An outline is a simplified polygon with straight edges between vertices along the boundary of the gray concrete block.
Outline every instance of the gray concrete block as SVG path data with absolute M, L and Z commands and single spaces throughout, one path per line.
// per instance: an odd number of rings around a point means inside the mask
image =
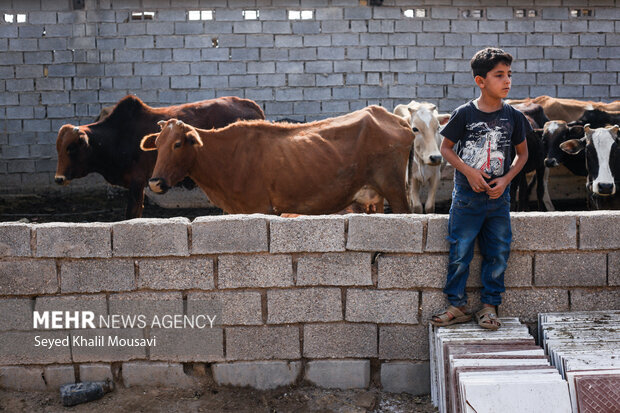
M 218 363 L 212 365 L 212 370 L 214 379 L 218 385 L 247 386 L 257 389 L 262 390 L 274 389 L 283 386 L 288 386 L 294 384 L 297 380 L 301 371 L 301 362 L 297 361 L 288 362 L 284 361 L 259 361 L 254 362 Z
M 0 299 L 0 313 L 4 315 L 0 320 L 0 331 L 13 330 L 30 330 L 33 326 L 33 317 L 32 313 L 34 306 L 34 301 L 28 298 L 16 298 L 12 299 L 9 298 L 5 299 Z
M 204 328 L 160 329 L 156 328 L 151 329 L 149 336 L 151 339 L 156 338 L 156 344 L 149 347 L 149 357 L 151 360 L 185 362 L 208 362 L 221 361 L 224 359 L 223 334 L 223 329 L 216 327 L 212 328 L 206 327 Z
M 326 216 L 317 217 L 311 216 L 304 216 L 296 218 L 272 218 L 270 221 L 270 253 L 287 252 L 332 252 L 345 250 L 345 221 L 344 217 Z
M 28 224 L 16 223 L 2 223 L 0 226 L 0 256 L 8 257 L 12 256 L 14 257 L 31 256 L 31 251 L 30 243 L 31 239 L 31 230 L 32 226 Z
M 4 332 L 0 333 L 0 365 L 16 365 L 39 364 L 67 363 L 71 363 L 71 349 L 69 345 L 70 339 L 67 339 L 67 333 L 62 331 L 53 331 L 47 330 L 43 332 L 37 331 Z M 42 339 L 55 340 L 65 340 L 62 344 L 54 346 L 50 348 L 42 342 Z
M 68 261 L 61 262 L 60 271 L 60 285 L 62 293 L 75 292 L 127 291 L 135 289 L 134 264 L 132 260 L 119 260 L 113 259 L 107 260 L 98 259 L 94 260 Z
M 319 322 L 338 321 L 342 320 L 342 306 L 341 293 L 340 289 L 334 288 L 309 288 L 301 289 L 271 290 L 267 291 L 267 311 L 268 315 L 267 322 L 270 324 L 282 324 L 304 322 Z
M 21 391 L 46 391 L 46 386 L 43 377 L 43 369 L 40 367 L 5 366 L 4 366 L 0 366 L 0 388 Z
M 73 314 L 76 311 L 90 311 L 94 313 L 97 326 L 100 318 L 108 315 L 107 303 L 105 295 L 64 295 L 62 296 L 43 296 L 37 297 L 34 303 L 34 308 L 31 308 L 29 317 L 31 321 L 28 325 L 30 329 L 34 327 L 32 319 L 33 317 L 32 311 L 34 310 L 40 313 L 48 311 L 60 311 L 64 312 L 68 311 Z M 74 321 L 70 327 L 75 327 Z M 44 326 L 39 326 L 40 330 Z
M 41 257 L 71 257 L 75 258 L 92 257 L 111 257 L 111 224 L 101 223 L 80 224 L 50 223 L 35 226 L 36 240 L 36 256 Z
M 371 268 L 371 255 L 368 253 L 329 253 L 327 254 L 302 256 L 298 259 L 297 266 L 297 285 L 372 285 Z
M 113 376 L 110 364 L 98 364 L 83 364 L 79 365 L 79 376 L 81 382 L 92 381 L 104 381 L 108 380 L 113 381 Z
M 570 289 L 570 311 L 595 311 L 615 309 L 620 308 L 620 288 L 601 289 Z
M 377 357 L 377 326 L 373 324 L 332 323 L 330 324 L 309 324 L 304 326 L 303 356 L 309 358 L 314 358 Z
M 379 358 L 383 360 L 428 360 L 429 356 L 428 349 L 428 329 L 421 325 L 419 326 L 381 326 L 379 330 Z
M 370 360 L 318 360 L 316 361 L 311 361 L 306 364 L 305 380 L 306 380 L 317 386 L 325 388 L 350 389 L 359 388 L 368 388 L 370 381 Z
M 427 362 L 420 363 L 408 362 L 389 362 L 381 364 L 381 384 L 384 391 L 395 393 L 408 393 L 414 395 L 424 395 L 430 393 L 430 364 Z
M 573 249 L 577 247 L 577 228 L 576 223 L 578 214 L 567 212 L 554 212 L 548 213 L 533 212 L 529 213 L 512 213 L 512 219 L 513 241 L 512 250 L 560 250 Z
M 615 227 L 620 220 L 620 211 L 593 211 L 580 214 L 579 223 L 579 248 L 585 250 L 608 249 L 616 249 L 620 248 L 620 238 L 616 231 L 608 230 Z
M 608 255 L 608 284 L 611 286 L 620 286 L 620 252 L 610 252 Z
M 607 284 L 607 254 L 603 253 L 538 253 L 535 257 L 535 272 L 534 277 L 536 286 L 555 286 L 559 287 L 572 286 L 603 286 Z
M 230 256 L 220 256 L 218 260 L 218 288 L 268 287 L 284 287 L 293 285 L 292 264 L 291 256 L 279 255 L 232 255 Z
M 165 290 L 170 289 L 184 290 L 195 289 L 209 290 L 214 288 L 214 279 L 213 260 L 209 258 L 191 258 L 187 259 L 146 259 L 138 261 L 139 274 L 138 277 L 138 288 L 157 289 Z
M 374 290 L 348 289 L 346 297 L 346 320 L 356 322 L 370 322 L 380 324 L 387 323 L 418 324 L 418 317 L 419 295 L 418 291 L 390 290 Z
M 423 222 L 424 218 L 420 218 L 407 215 L 399 215 L 395 214 L 382 216 L 380 215 L 352 215 L 348 217 L 349 226 L 348 231 L 347 249 L 351 250 L 397 252 L 422 252 Z
M 219 291 L 210 293 L 190 293 L 187 297 L 187 315 L 194 315 L 205 314 L 215 318 L 214 325 L 262 325 L 262 300 L 260 292 L 256 291 Z
M 300 355 L 299 328 L 296 326 L 263 326 L 261 327 L 232 327 L 226 328 L 226 358 L 231 361 L 238 360 L 257 360 L 280 359 L 298 359 L 302 356 Z
M 188 250 L 188 230 L 189 220 L 185 218 L 171 218 L 169 219 L 135 219 L 121 222 L 112 225 L 113 239 L 113 254 L 116 256 L 158 256 L 173 255 L 180 256 L 189 255 Z
M 569 303 L 568 290 L 561 288 L 546 288 L 542 289 L 538 288 L 526 289 L 508 289 L 503 295 L 503 303 L 499 307 L 499 313 L 500 317 L 504 316 L 519 317 L 521 322 L 536 322 L 538 313 L 569 311 Z
M 71 352 L 73 362 L 79 363 L 86 362 L 108 362 L 127 361 L 137 359 L 146 359 L 146 346 L 139 346 L 119 345 L 124 340 L 130 340 L 130 342 L 138 342 L 145 338 L 143 329 L 135 328 L 96 328 L 98 329 L 72 330 L 69 335 L 69 339 L 72 345 Z M 104 346 L 88 346 L 86 343 L 95 341 L 95 337 L 103 337 Z
M 44 371 L 44 375 L 48 390 L 58 391 L 59 387 L 65 384 L 71 384 L 76 382 L 75 374 L 73 365 L 56 365 L 54 366 L 49 366 L 45 367 Z
M 138 361 L 134 362 L 125 362 L 122 366 L 122 375 L 124 387 L 143 386 L 170 387 L 171 388 L 191 388 L 197 386 L 197 380 L 184 373 L 182 364 L 177 363 L 155 362 L 147 362 Z
M 20 295 L 54 293 L 58 291 L 58 283 L 56 271 L 56 266 L 54 260 L 48 259 L 40 260 L 26 260 L 16 261 L 12 260 L 0 261 L 0 295 Z

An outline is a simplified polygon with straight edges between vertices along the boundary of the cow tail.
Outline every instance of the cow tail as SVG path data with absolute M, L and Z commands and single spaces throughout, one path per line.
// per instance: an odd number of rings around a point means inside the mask
M 414 146 L 412 141 L 409 154 L 406 171 L 406 183 L 405 181 L 406 187 L 406 195 L 408 204 L 411 209 L 412 207 L 411 193 L 412 179 L 413 179 L 412 166 L 414 161 Z

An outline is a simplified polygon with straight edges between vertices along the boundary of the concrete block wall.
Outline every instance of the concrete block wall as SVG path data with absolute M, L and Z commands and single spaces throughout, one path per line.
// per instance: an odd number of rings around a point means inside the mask
M 56 159 L 54 141 L 61 124 L 89 124 L 104 106 L 111 105 L 130 92 L 152 105 L 163 106 L 233 94 L 258 101 L 270 120 L 283 117 L 311 120 L 347 113 L 374 103 L 391 109 L 396 105 L 414 99 L 436 102 L 442 111 L 449 111 L 476 95 L 467 63 L 475 51 L 486 46 L 501 46 L 515 55 L 513 98 L 547 95 L 579 99 L 610 100 L 620 97 L 618 82 L 620 39 L 619 29 L 620 11 L 616 0 L 537 0 L 531 1 L 445 0 L 439 1 L 385 0 L 382 7 L 360 6 L 359 0 L 189 0 L 181 3 L 169 0 L 87 0 L 84 10 L 72 10 L 71 0 L 7 0 L 2 13 L 27 15 L 26 23 L 0 23 L 0 192 L 61 191 L 53 183 Z M 213 21 L 188 21 L 188 10 L 213 10 Z M 95 176 L 76 181 L 65 191 L 101 185 L 103 181 Z M 314 14 L 311 20 L 288 20 L 287 10 L 311 10 Z M 402 14 L 405 9 L 424 9 L 426 17 L 409 19 Z M 132 12 L 154 11 L 153 20 L 132 20 Z M 571 17 L 571 8 L 590 8 L 593 16 Z M 243 20 L 243 10 L 259 10 L 259 20 Z M 517 10 L 536 11 L 536 17 L 516 18 Z M 482 10 L 482 18 L 464 17 L 468 12 Z
M 0 386 L 29 389 L 50 389 L 62 381 L 112 377 L 126 385 L 192 385 L 195 381 L 183 364 L 194 364 L 193 369 L 209 369 L 218 383 L 265 389 L 305 381 L 324 387 L 367 387 L 372 381 L 390 391 L 428 393 L 428 318 L 445 306 L 442 290 L 447 264 L 447 215 L 360 215 L 284 218 L 261 215 L 232 215 L 195 219 L 142 219 L 106 224 L 0 224 L 0 368 Z M 513 248 L 505 279 L 506 290 L 499 315 L 516 316 L 533 326 L 538 312 L 620 309 L 620 237 L 614 229 L 620 225 L 620 211 L 575 213 L 513 213 Z M 132 299 L 147 298 L 177 314 L 199 314 L 205 301 L 219 305 L 221 318 L 212 329 L 193 331 L 180 340 L 171 332 L 134 328 L 116 332 L 126 338 L 159 337 L 160 345 L 101 350 L 84 347 L 57 348 L 47 351 L 32 351 L 32 309 L 90 310 L 97 314 L 113 314 L 131 305 Z M 476 252 L 468 285 L 471 309 L 478 307 L 480 256 Z M 92 337 L 99 330 L 81 331 L 53 330 L 45 333 L 59 337 L 78 333 Z

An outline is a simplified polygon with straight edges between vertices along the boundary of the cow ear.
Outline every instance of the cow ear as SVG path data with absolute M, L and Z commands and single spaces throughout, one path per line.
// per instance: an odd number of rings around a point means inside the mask
M 451 114 L 439 114 L 437 117 L 440 125 L 444 125 L 445 124 L 450 120 Z
M 569 154 L 574 155 L 580 152 L 586 145 L 586 137 L 579 139 L 574 139 L 568 140 L 560 144 L 560 148 L 565 152 Z
M 159 134 L 157 133 L 152 133 L 154 134 L 150 134 L 143 137 L 140 144 L 140 148 L 144 151 L 149 151 L 156 150 L 155 140 Z
M 198 133 L 194 130 L 191 130 L 186 133 L 186 139 L 188 143 L 192 145 L 203 146 L 203 143 Z
M 569 127 L 568 134 L 570 139 L 579 139 L 585 136 L 585 131 L 583 126 L 579 125 L 574 125 L 576 126 Z

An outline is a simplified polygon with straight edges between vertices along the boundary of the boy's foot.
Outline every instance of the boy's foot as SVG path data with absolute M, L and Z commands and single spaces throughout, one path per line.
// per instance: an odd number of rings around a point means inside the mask
M 432 316 L 430 323 L 433 325 L 438 327 L 451 325 L 453 324 L 469 322 L 472 318 L 472 314 L 464 312 L 464 308 L 460 309 L 457 307 L 451 305 L 443 312 L 439 314 Z
M 491 330 L 496 330 L 501 327 L 501 323 L 498 317 L 495 306 L 483 306 L 483 308 L 476 313 L 476 318 L 480 327 Z

